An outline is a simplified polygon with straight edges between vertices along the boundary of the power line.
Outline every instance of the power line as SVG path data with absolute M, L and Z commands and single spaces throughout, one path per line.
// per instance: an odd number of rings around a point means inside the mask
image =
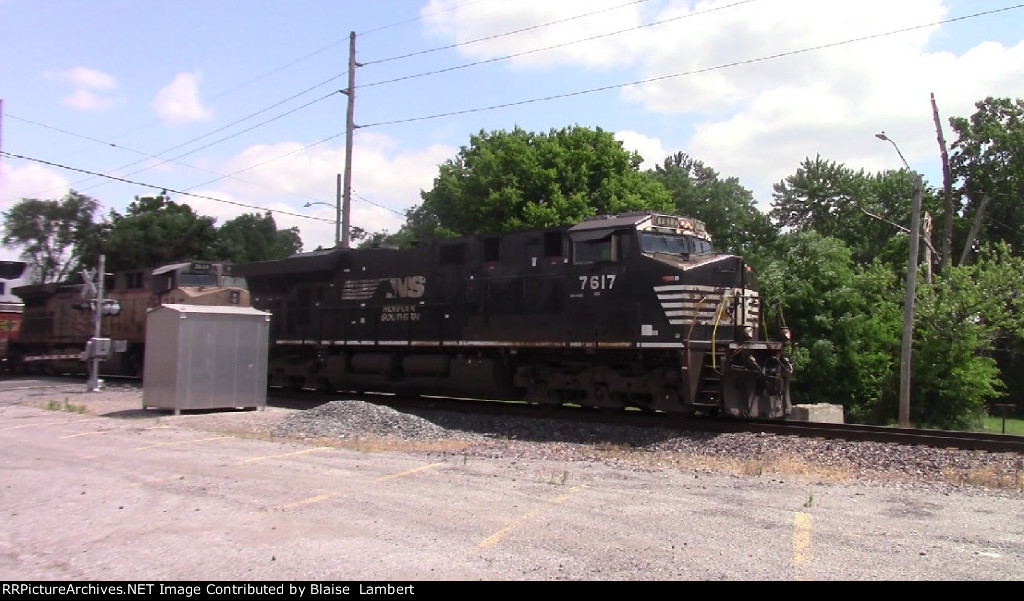
M 470 67 L 497 62 L 545 51 L 551 50 L 613 36 L 655 26 L 661 25 L 683 19 L 719 11 L 731 8 L 759 0 L 741 0 L 732 4 L 686 14 L 671 18 L 652 22 L 630 28 L 593 36 L 569 42 L 529 50 L 484 60 L 464 64 L 437 70 L 404 76 L 391 79 L 360 85 L 364 88 L 387 84 L 421 77 L 443 73 Z
M 242 179 L 211 170 L 171 159 L 165 159 L 164 162 L 169 162 L 192 169 L 220 176 L 224 178 L 229 178 L 241 183 L 309 200 L 320 202 L 326 202 L 320 198 L 299 194 L 264 184 Z M 8 115 L 14 119 L 48 129 L 54 130 L 67 135 L 81 138 L 120 149 L 154 159 L 163 159 L 163 157 L 148 154 L 144 152 L 110 142 L 101 140 L 88 136 L 39 123 L 26 119 Z M 73 182 L 69 187 L 74 187 Z
M 207 144 L 169 158 L 158 156 L 170 151 L 207 137 L 268 110 L 309 91 L 307 90 L 303 92 L 260 111 L 186 142 L 160 152 L 156 156 L 148 155 L 152 158 L 159 158 L 160 162 L 129 173 L 126 175 L 134 175 L 176 160 L 243 134 L 294 113 L 333 96 L 340 91 L 335 91 L 331 93 L 244 129 L 223 137 Z M 119 171 L 144 162 L 144 160 L 138 160 L 117 168 L 111 171 Z M 83 191 L 95 188 L 102 184 L 81 189 Z M 84 179 L 72 183 L 72 185 L 89 181 Z M 109 143 L 112 147 L 116 145 Z
M 345 74 L 332 77 L 280 101 L 253 113 L 211 131 L 161 151 L 155 154 L 148 154 L 135 151 L 149 158 L 159 159 L 159 162 L 125 174 L 129 176 L 144 172 L 169 162 L 175 162 L 179 159 L 243 134 L 324 100 L 344 90 L 336 91 L 296 108 L 256 124 L 250 127 L 213 141 L 203 146 L 198 147 L 170 158 L 164 158 L 162 155 L 211 136 L 268 111 L 339 78 Z M 569 21 L 643 2 L 649 0 L 635 0 L 625 4 L 556 21 L 540 24 L 499 35 L 463 43 L 462 45 L 500 37 Z M 241 85 L 221 93 L 212 98 L 217 98 L 232 91 L 287 67 L 335 46 L 341 42 L 335 42 L 330 45 L 299 58 L 284 66 L 280 67 Z M 107 142 L 86 136 L 79 135 L 15 116 L 9 115 L 11 117 L 25 122 L 52 129 L 71 135 L 80 137 L 115 148 L 125 148 L 111 142 Z M 117 172 L 141 164 L 145 160 L 138 160 L 111 170 L 111 172 Z M 440 71 L 409 76 L 391 81 L 397 81 L 414 77 L 420 77 L 458 68 L 462 68 L 470 65 L 465 65 L 461 67 L 457 67 Z M 477 0 L 436 13 L 447 12 L 473 4 L 482 0 Z M 88 179 L 83 179 L 70 183 L 73 187 L 88 181 Z M 80 189 L 83 191 L 87 191 L 103 185 L 102 183 Z M 402 57 L 396 57 L 374 62 L 386 62 Z M 381 85 L 388 82 L 376 82 L 368 86 Z M 419 20 L 424 17 L 420 17 L 409 21 Z M 212 181 L 219 181 L 222 177 Z M 748 2 L 756 0 L 744 0 Z M 431 52 L 431 49 L 423 52 Z M 385 26 L 379 30 L 389 27 Z M 49 189 L 46 193 L 53 191 Z
M 392 28 L 398 26 L 422 20 L 425 16 L 431 16 L 447 12 L 451 12 L 485 0 L 474 0 L 469 2 L 442 10 L 430 13 L 414 18 L 401 21 L 387 25 L 377 27 L 360 33 L 360 35 L 365 35 Z M 342 43 L 340 40 L 338 43 Z
M 320 87 L 343 76 L 342 74 L 330 78 L 269 106 L 204 134 L 153 154 L 138 153 L 150 158 L 163 159 L 160 162 L 126 174 L 134 175 L 176 160 L 243 134 L 326 99 L 339 91 L 334 92 L 297 108 L 205 145 L 165 160 L 162 155 L 209 137 L 270 110 Z M 457 46 L 510 35 L 577 19 L 648 1 L 649 0 L 634 0 L 625 4 L 551 22 L 540 24 L 514 31 L 462 43 Z M 210 99 L 215 99 L 249 84 L 338 45 L 338 41 L 306 55 L 230 89 L 215 95 Z M 425 76 L 459 68 L 463 68 L 471 65 L 459 67 L 405 77 L 390 81 L 373 83 L 363 87 L 373 86 L 409 78 Z M 141 164 L 145 160 L 139 160 L 115 168 L 110 172 L 117 172 Z M 461 5 L 433 13 L 438 14 L 462 8 L 481 1 L 476 0 Z M 111 142 L 106 142 L 85 136 L 78 136 L 115 148 L 124 148 Z M 13 118 L 44 127 L 50 127 L 30 120 L 8 115 Z M 87 182 L 88 178 L 70 183 L 74 186 Z M 394 25 L 420 20 L 428 14 L 417 18 L 401 22 Z M 373 62 L 385 62 L 404 57 L 394 57 Z M 77 135 L 58 128 L 49 128 L 71 135 Z M 82 189 L 82 191 L 93 189 L 103 184 L 99 184 Z M 412 54 L 408 56 L 439 50 L 433 49 Z M 378 31 L 392 26 L 384 26 L 370 31 Z M 44 194 L 53 191 L 48 189 Z M 756 0 L 745 0 L 748 2 Z
M 68 170 L 148 188 L 162 190 L 186 196 L 208 200 L 261 211 L 331 223 L 335 221 L 303 214 L 261 207 L 224 199 L 198 194 L 191 193 L 185 190 L 177 190 L 169 187 L 150 184 L 113 176 L 27 156 L 0 150 L 0 155 L 34 162 Z
M 384 210 L 389 211 L 404 218 L 404 217 L 408 216 L 406 214 L 396 210 L 390 208 L 369 200 L 356 193 L 355 189 L 350 189 L 351 194 L 360 200 L 368 204 L 375 206 Z
M 481 107 L 417 117 L 372 123 L 361 127 L 368 127 L 397 124 L 492 110 L 533 103 L 576 96 L 679 77 L 703 73 L 746 64 L 751 64 L 776 59 L 868 40 L 891 36 L 923 28 L 936 26 L 1021 8 L 1024 4 L 979 12 L 973 14 L 876 34 L 869 35 L 792 51 L 784 52 L 762 57 L 733 62 L 722 65 L 624 83 L 616 84 L 572 92 L 506 103 L 485 107 Z M 214 183 L 221 180 L 283 158 L 321 144 L 345 134 L 346 130 L 318 141 L 265 161 L 186 189 L 189 190 Z M 282 117 L 312 104 L 323 100 L 340 92 L 336 91 L 319 99 L 269 120 L 262 122 L 251 127 L 174 158 L 179 158 L 208 147 Z M 155 188 L 167 189 L 163 187 L 154 186 L 117 177 L 75 168 L 36 159 L 11 155 L 99 177 Z M 177 148 L 210 135 L 261 113 L 337 78 L 335 77 L 268 108 L 185 143 L 173 148 Z M 269 210 L 215 198 L 191 194 L 193 196 L 261 210 Z M 359 196 L 360 200 L 387 210 L 399 215 L 405 216 L 394 210 L 377 204 Z M 727 8 L 746 2 L 739 2 L 722 8 Z M 186 191 L 174 191 L 183 194 L 190 194 Z M 168 159 L 164 162 L 172 161 L 175 159 Z M 581 15 L 573 18 L 578 18 L 587 15 Z M 756 0 L 745 0 L 748 2 Z
M 363 62 L 363 66 L 393 61 L 450 49 L 526 32 L 567 22 L 626 7 L 631 5 L 643 3 L 650 0 L 633 0 L 624 4 L 554 21 L 539 24 L 499 34 L 484 37 L 459 43 L 415 52 L 373 61 Z
M 257 116 L 333 81 L 345 76 L 347 72 L 332 77 L 280 101 L 223 126 L 152 155 L 145 155 L 150 158 L 162 158 L 160 155 L 173 151 L 208 137 Z M 246 81 L 240 84 L 211 96 L 210 101 L 215 100 L 292 66 L 346 42 L 349 38 L 343 38 Z M 484 0 L 474 0 L 464 4 L 397 23 L 376 28 L 368 31 L 370 33 L 406 23 L 422 20 L 426 16 L 449 12 Z M 76 134 L 7 114 L 9 117 L 72 135 Z M 115 148 L 124 148 L 116 144 L 79 135 L 77 136 Z M 253 127 L 238 133 L 239 135 L 291 113 L 290 112 L 273 119 L 262 122 Z M 118 171 L 132 167 L 143 161 L 136 161 L 117 168 L 111 171 Z M 137 131 L 156 122 L 152 121 L 131 131 Z M 214 143 L 222 142 L 235 136 L 227 136 Z M 71 183 L 75 185 L 89 180 L 81 180 Z M 193 152 L 209 147 L 209 145 L 194 150 Z M 136 174 L 146 170 L 139 170 L 128 175 Z M 187 155 L 180 155 L 174 158 L 180 158 Z M 310 106 L 308 104 L 296 110 Z
M 921 29 L 947 24 L 1024 7 L 1024 3 L 1001 8 L 909 27 L 796 50 L 778 53 L 762 57 L 743 60 L 679 73 L 660 76 L 630 82 L 614 84 L 572 92 L 487 106 L 409 118 L 383 121 L 359 126 L 365 128 L 386 125 L 393 125 L 493 110 L 584 95 L 593 93 L 715 71 L 738 66 L 757 63 L 860 42 L 887 37 Z

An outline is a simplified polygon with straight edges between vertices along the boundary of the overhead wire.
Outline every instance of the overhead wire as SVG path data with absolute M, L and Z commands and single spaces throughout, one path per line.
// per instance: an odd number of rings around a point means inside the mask
M 637 80 L 564 93 L 482 107 L 478 107 L 423 116 L 383 121 L 360 125 L 361 128 L 365 128 L 406 123 L 493 110 L 584 95 L 599 92 L 710 72 L 738 66 L 757 63 L 855 43 L 897 35 L 921 29 L 938 26 L 1024 7 L 1024 3 L 962 16 L 844 40 L 765 56 L 735 61 L 715 66 Z
M 304 214 L 275 209 L 271 209 L 230 200 L 192 193 L 188 189 L 180 190 L 174 188 L 141 182 L 88 170 L 6 151 L 0 151 L 0 155 L 12 158 L 30 161 L 54 167 L 100 177 L 138 186 L 155 189 L 191 197 L 214 201 L 264 212 L 302 218 L 334 224 L 336 221 Z
M 158 158 L 161 162 L 150 165 L 142 169 L 131 172 L 126 175 L 134 175 L 187 156 L 248 132 L 330 98 L 340 91 L 335 91 L 305 104 L 258 123 L 245 129 L 223 137 L 208 144 L 193 149 L 170 158 L 166 158 L 162 156 L 168 152 L 178 149 L 205 138 L 266 112 L 323 84 L 315 86 L 250 115 L 187 141 L 161 151 L 155 155 L 147 155 L 147 158 Z M 132 162 L 112 170 L 109 172 L 117 172 L 145 162 L 145 159 Z M 45 127 L 50 127 L 11 115 L 7 115 L 13 118 Z M 71 183 L 71 186 L 86 182 L 93 178 L 86 178 Z M 112 147 L 123 148 L 111 142 L 101 142 Z M 85 191 L 99 186 L 90 186 L 81 190 Z M 86 136 L 80 136 L 89 139 L 93 139 Z
M 436 70 L 418 73 L 360 85 L 361 89 L 418 78 L 501 61 L 587 42 L 622 34 L 650 27 L 657 26 L 684 19 L 711 13 L 758 1 L 759 0 L 741 0 L 731 4 L 698 11 L 675 17 L 656 21 L 629 28 L 592 36 L 576 40 L 487 59 Z
M 229 175 L 225 175 L 219 172 L 171 159 L 164 159 L 164 163 L 168 162 L 188 168 L 221 176 L 230 178 L 241 183 L 298 197 L 313 201 L 323 202 L 323 199 L 299 194 L 257 182 L 246 180 Z M 81 138 L 101 144 L 106 145 L 154 159 L 163 159 L 163 157 L 148 154 L 142 151 L 84 135 L 39 123 L 26 119 L 8 115 L 9 117 L 44 128 L 54 130 L 69 136 Z M 97 178 L 91 177 L 83 181 L 91 180 Z M 83 192 L 87 189 L 78 189 L 79 192 Z M 70 187 L 74 187 L 73 183 Z
M 964 20 L 1020 8 L 1024 5 L 1014 5 L 972 14 L 894 30 L 791 51 L 777 53 L 772 55 L 736 61 L 720 65 L 678 73 L 564 93 L 482 107 L 477 107 L 422 116 L 376 122 L 359 126 L 363 128 L 406 123 L 498 109 L 577 96 L 680 77 L 693 75 L 747 64 L 751 64 L 830 48 L 848 44 L 886 37 L 920 29 Z M 375 64 L 414 56 L 428 52 L 459 46 L 531 30 L 541 27 L 571 20 L 647 1 L 648 0 L 636 0 L 626 4 L 565 19 L 537 25 L 507 33 L 474 40 L 455 45 L 368 62 L 363 64 Z M 414 77 L 419 77 L 488 62 L 496 61 L 591 40 L 662 23 L 655 22 L 617 32 L 613 32 L 545 48 L 531 50 L 516 54 L 471 64 L 385 81 L 378 82 L 362 86 L 380 85 Z M 169 150 L 177 149 L 238 124 L 341 77 L 338 75 L 264 109 L 186 142 L 173 147 Z M 252 130 L 328 98 L 344 90 L 339 90 L 292 110 L 196 149 L 164 161 L 169 162 L 209 147 Z M 243 172 L 286 157 L 336 138 L 347 133 L 343 131 L 284 154 L 234 172 L 186 189 L 189 190 L 216 182 Z M 119 181 L 128 181 L 123 178 L 62 166 L 66 168 L 96 176 Z M 404 215 L 394 210 L 359 197 L 361 200 L 400 215 Z M 714 9 L 720 10 L 757 0 L 746 0 Z M 145 170 L 141 170 L 127 175 L 133 175 Z M 476 2 L 471 2 L 460 6 L 466 6 Z M 129 165 L 137 164 L 142 161 L 137 161 Z M 204 197 L 213 200 L 220 200 L 210 197 Z M 111 146 L 118 147 L 114 144 L 107 143 Z M 685 16 L 693 16 L 695 12 Z M 143 185 L 136 182 L 128 182 Z
M 651 0 L 633 0 L 627 3 L 574 16 L 530 26 L 511 31 L 439 47 L 432 48 L 402 55 L 371 61 L 362 62 L 364 66 L 388 62 L 456 48 L 477 43 L 496 39 L 547 27 L 591 16 L 650 1 Z
M 405 20 L 378 27 L 368 30 L 360 32 L 360 35 L 366 35 L 389 29 L 394 27 L 411 23 L 422 20 L 427 16 L 431 16 L 448 12 L 452 12 L 473 4 L 487 0 L 473 0 L 463 4 L 454 6 L 449 8 L 421 15 L 415 18 Z
M 211 131 L 161 151 L 154 155 L 144 155 L 148 158 L 154 158 L 160 161 L 138 170 L 127 173 L 126 176 L 136 175 L 170 162 L 175 162 L 179 159 L 199 151 L 210 147 L 253 130 L 317 103 L 346 90 L 338 90 L 291 110 L 224 137 L 220 138 L 202 146 L 194 148 L 187 152 L 176 155 L 170 158 L 162 157 L 166 153 L 184 147 L 257 116 L 324 85 L 342 77 L 348 72 L 330 78 L 269 106 Z M 633 0 L 627 3 L 567 18 L 535 25 L 510 32 L 457 44 L 459 46 L 519 33 L 573 20 L 649 1 L 650 0 Z M 277 68 L 247 82 L 212 97 L 217 98 L 267 76 L 324 51 L 341 43 L 338 41 L 290 62 L 284 66 Z M 191 189 L 221 180 L 248 169 L 263 165 L 271 161 L 286 157 L 297 152 L 322 143 L 338 136 L 334 135 L 310 145 L 249 167 L 249 168 L 188 188 Z M 108 174 L 124 170 L 142 163 L 146 160 L 142 159 L 127 164 L 109 171 Z M 482 1 L 482 0 L 467 3 L 430 14 L 437 14 L 454 10 Z M 114 148 L 124 148 L 116 144 L 102 141 L 86 136 L 79 136 Z M 99 184 L 79 189 L 79 191 L 89 191 L 104 184 Z M 49 126 L 13 116 L 13 118 L 45 127 Z M 94 178 L 88 178 L 70 183 L 72 187 Z M 429 14 L 395 24 L 394 25 L 420 20 Z M 386 62 L 405 57 L 392 57 L 373 62 Z M 50 128 L 71 135 L 77 135 L 58 128 Z M 379 82 L 371 85 L 381 85 L 389 82 Z M 392 209 L 386 209 L 397 214 L 403 215 Z M 391 26 L 386 26 L 372 31 L 381 30 Z M 439 48 L 424 52 L 431 52 L 444 48 Z M 421 74 L 412 77 L 421 77 L 428 74 Z M 117 178 L 106 178 L 111 181 Z M 744 0 L 750 2 L 755 0 Z M 422 53 L 415 53 L 409 56 Z

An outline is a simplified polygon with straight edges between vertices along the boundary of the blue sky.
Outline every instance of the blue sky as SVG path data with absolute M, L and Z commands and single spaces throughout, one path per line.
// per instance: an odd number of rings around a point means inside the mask
M 519 127 L 537 133 L 577 125 L 609 131 L 652 166 L 674 152 L 684 151 L 751 190 L 762 209 L 770 208 L 772 184 L 795 172 L 803 158 L 817 156 L 871 172 L 903 166 L 894 148 L 873 136 L 883 129 L 930 185 L 941 185 L 941 167 L 929 95 L 934 92 L 949 144 L 954 140 L 946 119 L 974 113 L 974 103 L 988 96 L 1024 98 L 1024 5 L 1010 0 L 711 0 L 515 0 L 259 0 L 0 0 L 0 98 L 3 102 L 0 167 L 0 211 L 25 198 L 59 199 L 71 188 L 100 200 L 103 212 L 124 209 L 133 198 L 172 189 L 172 198 L 221 223 L 240 214 L 272 210 L 280 228 L 298 226 L 307 250 L 334 244 L 336 179 L 344 169 L 347 69 L 350 32 L 356 33 L 355 110 L 351 223 L 371 231 L 399 229 L 406 209 L 420 202 L 420 191 L 431 188 L 439 164 L 456 156 L 474 133 Z M 3 248 L 0 258 L 16 258 L 18 248 Z M 104 173 L 142 186 L 82 172 Z

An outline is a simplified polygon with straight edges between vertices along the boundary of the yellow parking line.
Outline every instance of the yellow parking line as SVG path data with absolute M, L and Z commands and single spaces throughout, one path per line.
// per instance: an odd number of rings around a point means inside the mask
M 560 495 L 546 502 L 541 506 L 519 519 L 514 521 L 486 538 L 478 544 L 478 548 L 485 548 L 498 542 L 508 534 L 525 522 L 530 520 L 554 505 L 562 503 L 571 498 L 576 492 L 585 487 L 581 485 L 571 488 L 567 494 Z
M 272 459 L 293 456 L 313 452 L 332 449 L 334 447 L 316 447 L 308 449 L 281 454 L 262 456 L 241 460 L 235 464 L 239 465 Z
M 80 420 L 76 422 L 67 421 L 55 422 L 46 422 L 25 424 L 14 426 L 10 426 L 0 429 L 4 431 L 32 427 L 54 425 L 60 425 L 72 423 L 82 423 L 90 421 L 95 421 L 108 418 L 98 417 L 100 418 L 92 418 Z
M 65 439 L 88 435 L 101 434 L 105 432 L 101 431 L 90 431 L 92 432 L 87 432 L 59 437 L 61 439 Z
M 793 550 L 793 562 L 796 580 L 806 580 L 810 578 L 807 575 L 812 557 L 811 552 L 812 532 L 813 518 L 811 514 L 799 512 L 794 515 Z
M 314 496 L 298 501 L 282 505 L 269 509 L 268 511 L 279 510 L 286 510 L 327 500 L 340 496 L 345 491 L 333 491 L 326 493 Z M 409 475 L 444 465 L 443 463 L 433 463 L 375 479 L 373 482 L 376 483 Z M 331 447 L 321 447 L 325 449 Z M 319 449 L 309 449 L 313 451 Z
M 340 492 L 333 492 L 331 493 L 323 494 L 311 497 L 306 499 L 282 505 L 272 509 L 274 510 L 286 510 L 323 501 L 338 496 Z
M 128 487 L 134 487 L 151 484 L 155 484 L 167 481 L 179 479 L 183 479 L 185 476 L 182 474 L 176 474 L 161 478 L 147 480 L 140 482 L 133 483 L 128 485 Z
M 229 438 L 231 437 L 222 436 L 218 437 L 214 437 L 199 439 L 197 439 L 159 443 L 136 448 L 135 450 L 146 450 L 158 447 L 201 442 Z
M 423 471 L 444 465 L 443 463 L 434 463 L 397 473 L 377 478 L 373 482 L 379 482 L 402 477 Z

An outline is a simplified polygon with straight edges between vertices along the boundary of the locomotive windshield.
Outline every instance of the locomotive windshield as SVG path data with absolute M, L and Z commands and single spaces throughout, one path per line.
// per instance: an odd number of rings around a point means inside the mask
M 191 273 L 180 273 L 178 284 L 181 286 L 191 287 L 218 286 L 218 275 L 211 273 L 205 273 L 201 274 Z
M 639 232 L 642 251 L 646 253 L 653 253 L 657 252 L 682 255 L 706 253 L 714 252 L 710 242 L 695 237 L 649 231 Z
M 11 279 L 20 278 L 24 273 L 28 265 L 26 262 L 16 261 L 0 261 L 0 278 L 5 279 Z

